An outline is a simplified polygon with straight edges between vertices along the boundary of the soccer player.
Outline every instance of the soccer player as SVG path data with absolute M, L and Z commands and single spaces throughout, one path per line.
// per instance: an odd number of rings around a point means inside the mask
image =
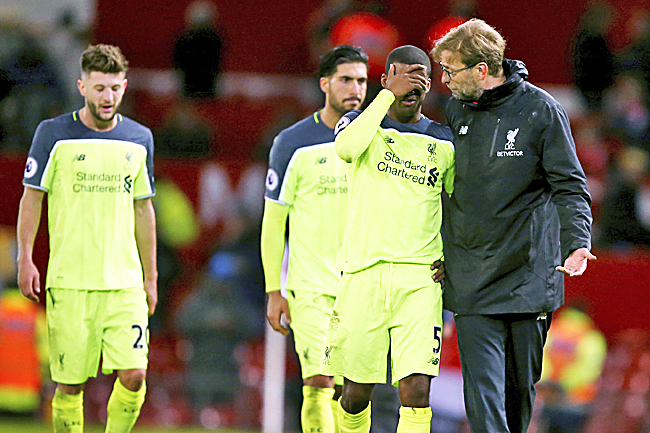
M 320 375 L 321 360 L 327 326 L 339 285 L 340 273 L 333 265 L 340 246 L 347 213 L 348 189 L 345 163 L 334 152 L 334 127 L 343 114 L 360 107 L 366 96 L 368 65 L 368 55 L 360 48 L 343 45 L 334 48 L 323 55 L 319 65 L 320 87 L 325 95 L 325 103 L 322 109 L 281 132 L 276 138 L 272 146 L 266 183 L 265 204 L 261 236 L 262 258 L 268 296 L 267 315 L 270 325 L 277 331 L 287 336 L 289 330 L 281 324 L 283 313 L 292 328 L 303 379 L 303 400 L 301 419 L 303 432 L 333 433 L 336 428 L 333 414 L 338 396 L 334 397 L 334 377 Z M 280 293 L 280 276 L 285 243 L 285 230 L 287 218 L 289 219 L 289 250 L 290 254 L 287 285 L 288 301 Z
M 39 272 L 32 259 L 33 246 L 40 220 L 43 196 L 48 194 L 48 225 L 50 253 L 45 286 L 50 353 L 50 372 L 57 386 L 52 403 L 52 416 L 55 433 L 81 433 L 83 429 L 83 387 L 88 378 L 96 376 L 101 355 L 104 374 L 117 370 L 118 377 L 108 401 L 106 433 L 126 433 L 132 429 L 144 401 L 148 348 L 148 316 L 155 311 L 157 296 L 155 217 L 151 199 L 155 192 L 153 180 L 153 138 L 149 129 L 117 113 L 127 85 L 126 74 L 128 63 L 118 47 L 100 44 L 89 46 L 81 56 L 81 77 L 78 88 L 85 101 L 84 108 L 40 123 L 35 133 L 24 172 L 24 191 L 20 204 L 17 227 L 19 284 L 22 294 L 37 302 L 41 293 Z
M 440 285 L 432 280 L 430 265 L 442 257 L 441 220 L 441 191 L 453 192 L 454 152 L 449 128 L 432 121 L 421 114 L 422 103 L 430 87 L 431 62 L 420 48 L 408 45 L 393 50 L 388 57 L 382 80 L 383 89 L 364 112 L 353 111 L 341 118 L 336 128 L 336 153 L 348 163 L 350 198 L 349 211 L 341 250 L 335 263 L 343 272 L 339 291 L 330 320 L 323 369 L 324 374 L 341 375 L 345 378 L 338 413 L 340 431 L 368 433 L 370 425 L 370 397 L 375 383 L 386 381 L 386 359 L 390 347 L 393 384 L 398 384 L 401 404 L 397 433 L 430 432 L 429 389 L 431 378 L 438 374 L 442 332 L 442 293 Z

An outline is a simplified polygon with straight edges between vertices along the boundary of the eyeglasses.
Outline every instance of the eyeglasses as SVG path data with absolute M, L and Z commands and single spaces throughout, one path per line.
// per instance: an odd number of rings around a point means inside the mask
M 470 69 L 474 67 L 480 63 L 481 62 L 477 62 L 477 63 L 472 64 L 465 67 L 454 70 L 446 68 L 446 67 L 441 64 L 440 65 L 442 69 L 443 72 L 447 74 L 449 80 L 453 80 L 453 76 L 460 72 L 464 70 Z

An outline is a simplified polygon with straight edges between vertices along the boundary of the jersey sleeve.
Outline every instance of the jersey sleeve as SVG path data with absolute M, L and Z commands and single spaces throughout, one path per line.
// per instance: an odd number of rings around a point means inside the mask
M 144 157 L 139 171 L 134 182 L 134 199 L 144 199 L 149 198 L 155 195 L 155 188 L 153 170 L 153 137 L 151 131 L 147 129 L 148 136 L 144 146 L 145 155 Z
M 48 121 L 44 121 L 39 124 L 33 138 L 26 163 L 24 173 L 23 184 L 38 189 L 45 191 L 49 191 L 51 186 L 53 167 L 51 167 L 50 160 L 55 139 L 48 125 Z
M 455 150 L 453 146 L 450 146 L 449 159 L 449 163 L 447 168 L 443 176 L 443 183 L 445 191 L 451 196 L 454 190 L 454 182 L 456 170 L 455 161 Z
M 280 133 L 274 140 L 270 153 L 269 160 L 269 168 L 267 173 L 265 185 L 266 189 L 265 194 L 266 199 L 285 205 L 291 205 L 295 197 L 298 174 L 297 169 L 293 163 L 294 149 L 296 147 L 291 145 L 290 141 L 284 133 Z
M 340 158 L 349 163 L 355 160 L 364 153 L 370 144 L 388 110 L 395 99 L 394 94 L 389 90 L 383 89 L 366 109 L 361 114 L 353 113 L 348 113 L 340 119 L 335 128 L 335 149 Z

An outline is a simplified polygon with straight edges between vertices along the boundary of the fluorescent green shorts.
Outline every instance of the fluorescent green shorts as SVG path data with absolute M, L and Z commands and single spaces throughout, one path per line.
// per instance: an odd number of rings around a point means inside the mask
M 301 367 L 302 379 L 321 374 L 321 366 L 324 353 L 326 332 L 336 297 L 314 292 L 289 290 L 287 300 L 291 317 L 291 326 L 294 337 L 296 351 L 298 355 Z
M 390 347 L 392 380 L 395 385 L 403 378 L 416 373 L 436 376 L 439 370 L 442 329 L 442 294 L 440 285 L 432 281 L 429 265 L 399 264 L 383 262 L 356 273 L 343 275 L 328 330 L 322 373 L 329 375 L 341 375 L 356 383 L 386 383 L 387 358 Z
M 47 292 L 47 315 L 50 357 L 50 369 L 53 382 L 71 385 L 85 383 L 89 377 L 96 377 L 101 356 L 103 374 L 110 374 L 113 370 L 136 369 L 146 369 L 148 352 L 148 309 L 144 289 L 107 290 L 95 291 L 50 288 Z

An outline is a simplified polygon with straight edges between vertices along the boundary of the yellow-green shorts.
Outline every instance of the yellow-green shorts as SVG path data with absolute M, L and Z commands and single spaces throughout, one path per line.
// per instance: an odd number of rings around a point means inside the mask
M 442 292 L 439 284 L 433 282 L 429 265 L 387 263 L 382 262 L 356 273 L 344 273 L 327 332 L 325 355 L 321 372 L 327 375 L 341 375 L 350 380 L 359 383 L 386 383 L 387 361 L 390 347 L 392 381 L 395 386 L 401 379 L 413 374 L 424 374 L 437 377 L 439 369 L 442 332 Z
M 47 306 L 46 310 L 50 353 L 50 368 L 52 380 L 58 383 L 70 385 L 85 383 L 89 377 L 96 377 L 101 355 L 102 361 L 102 371 L 107 375 L 114 370 L 137 369 L 146 369 L 148 364 L 148 309 L 145 291 L 141 288 L 137 289 L 111 290 L 84 290 L 51 288 L 47 290 Z
M 290 326 L 293 332 L 295 344 L 295 349 L 298 355 L 301 367 L 302 379 L 321 374 L 321 366 L 324 353 L 326 332 L 336 297 L 315 292 L 300 290 L 288 290 L 287 299 L 291 320 Z M 342 385 L 342 378 L 335 378 L 335 382 Z

